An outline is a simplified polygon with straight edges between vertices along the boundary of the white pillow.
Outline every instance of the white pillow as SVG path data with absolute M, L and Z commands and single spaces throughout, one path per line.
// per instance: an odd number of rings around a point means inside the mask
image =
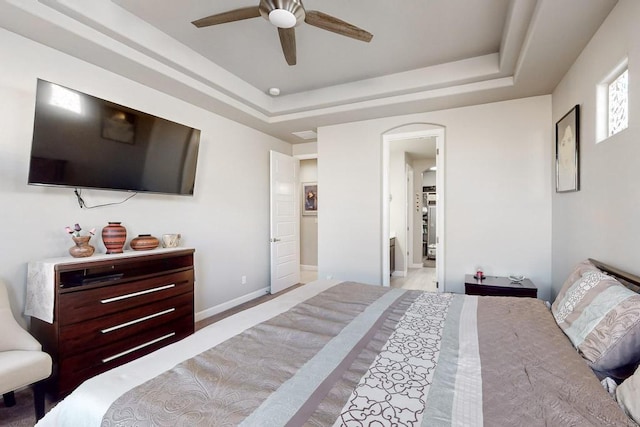
M 620 385 L 616 388 L 616 397 L 619 404 L 625 411 L 629 417 L 633 419 L 636 423 L 640 423 L 640 366 L 632 376 L 628 378 Z
M 20 326 L 15 319 L 10 309 L 6 308 L 0 308 L 0 325 L 2 325 L 2 333 L 0 333 L 0 351 L 21 350 L 30 350 L 37 351 L 41 350 L 41 344 Z

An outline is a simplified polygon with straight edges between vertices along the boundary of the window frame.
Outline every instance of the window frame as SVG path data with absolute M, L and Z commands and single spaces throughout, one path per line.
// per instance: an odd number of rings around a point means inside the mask
M 623 131 L 628 128 L 629 114 L 629 76 L 628 70 L 629 72 L 628 66 L 625 67 L 608 83 L 607 88 L 607 137 L 611 137 Z M 611 99 L 611 88 L 613 84 L 625 74 L 627 74 L 626 103 L 626 113 L 627 119 L 625 127 L 622 128 L 612 133 L 611 124 L 611 114 L 612 110 Z
M 609 135 L 609 118 L 610 114 L 609 95 L 609 86 L 626 71 L 628 72 L 628 57 L 626 57 L 609 71 L 596 87 L 596 143 L 603 142 L 628 129 L 628 126 L 614 134 Z M 627 118 L 629 121 L 629 102 L 627 102 Z M 627 85 L 628 97 L 629 95 L 629 85 Z

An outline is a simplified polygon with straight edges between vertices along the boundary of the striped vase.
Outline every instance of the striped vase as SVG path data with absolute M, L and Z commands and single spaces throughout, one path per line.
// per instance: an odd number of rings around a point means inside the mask
M 141 234 L 137 237 L 132 239 L 130 245 L 133 250 L 148 250 L 155 249 L 159 244 L 159 240 L 155 237 L 148 234 Z
M 127 234 L 126 229 L 120 222 L 109 222 L 107 226 L 102 229 L 102 239 L 105 246 L 107 250 L 106 253 L 109 254 L 122 253 L 123 249 L 126 239 Z

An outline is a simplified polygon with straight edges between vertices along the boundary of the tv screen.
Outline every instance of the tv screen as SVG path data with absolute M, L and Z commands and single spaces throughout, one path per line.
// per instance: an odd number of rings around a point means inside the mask
M 38 79 L 37 86 L 33 136 L 28 180 L 29 184 L 173 194 L 193 195 L 200 134 L 200 130 L 129 108 L 59 85 Z

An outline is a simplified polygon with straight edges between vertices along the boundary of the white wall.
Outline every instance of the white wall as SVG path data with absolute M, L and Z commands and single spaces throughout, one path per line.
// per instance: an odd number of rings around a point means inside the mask
M 317 142 L 313 141 L 315 142 L 301 143 L 292 145 L 292 155 L 297 156 L 301 158 L 306 158 L 317 157 Z
M 620 0 L 553 93 L 553 123 L 557 121 L 577 103 L 581 108 L 580 170 L 581 191 L 555 194 L 555 179 L 550 184 L 553 189 L 553 295 L 555 296 L 574 265 L 583 259 L 594 258 L 636 274 L 640 274 L 640 253 L 639 249 L 640 223 L 640 170 L 638 163 L 640 156 L 640 32 L 637 27 L 640 20 L 640 3 L 636 0 Z M 629 128 L 596 145 L 596 85 L 627 55 L 629 60 Z M 551 143 L 552 149 L 555 153 L 555 142 Z
M 487 273 L 496 275 L 521 274 L 531 277 L 539 289 L 539 296 L 546 299 L 549 295 L 551 268 L 551 148 L 551 96 L 530 98 L 428 113 L 387 118 L 323 127 L 318 129 L 319 178 L 323 186 L 323 206 L 319 228 L 319 275 L 374 284 L 381 284 L 381 252 L 382 229 L 381 194 L 382 134 L 395 127 L 410 123 L 431 123 L 446 127 L 445 150 L 446 250 L 446 291 L 463 292 L 464 274 L 472 272 L 476 265 L 481 264 Z
M 391 150 L 389 160 L 389 191 L 390 195 L 389 210 L 389 222 L 390 236 L 395 237 L 395 261 L 394 270 L 390 273 L 396 272 L 397 277 L 406 275 L 405 255 L 407 251 L 407 241 L 406 230 L 407 226 L 406 213 L 407 184 L 406 183 L 406 153 L 401 150 Z M 368 191 L 375 190 L 375 188 L 366 190 Z M 393 141 L 392 144 L 401 142 Z
M 317 267 L 318 227 L 318 220 L 316 215 L 301 215 L 300 238 L 300 249 L 301 253 L 300 258 L 301 265 L 308 267 Z M 301 183 L 306 182 L 317 182 L 317 159 L 309 159 L 307 160 L 300 160 L 299 174 Z M 320 188 L 317 196 L 322 197 Z M 321 203 L 320 198 L 317 202 Z M 317 207 L 321 209 L 320 204 Z
M 182 233 L 184 246 L 196 247 L 196 311 L 202 311 L 269 286 L 269 149 L 291 154 L 291 145 L 89 64 L 6 31 L 0 30 L 0 171 L 1 221 L 4 227 L 0 253 L 0 279 L 8 284 L 14 313 L 19 320 L 24 306 L 27 263 L 32 260 L 66 255 L 72 243 L 63 227 L 78 222 L 86 229 L 103 227 L 109 221 L 120 221 L 128 228 L 129 239 L 143 232 L 158 236 L 164 233 Z M 37 78 L 48 80 L 202 130 L 194 197 L 140 194 L 124 204 L 89 210 L 79 209 L 72 189 L 26 186 L 27 181 Z M 82 193 L 87 203 L 93 205 L 123 200 L 127 193 L 87 190 Z M 105 251 L 98 236 L 91 240 L 98 251 Z M 241 285 L 241 275 L 247 275 L 247 285 Z

